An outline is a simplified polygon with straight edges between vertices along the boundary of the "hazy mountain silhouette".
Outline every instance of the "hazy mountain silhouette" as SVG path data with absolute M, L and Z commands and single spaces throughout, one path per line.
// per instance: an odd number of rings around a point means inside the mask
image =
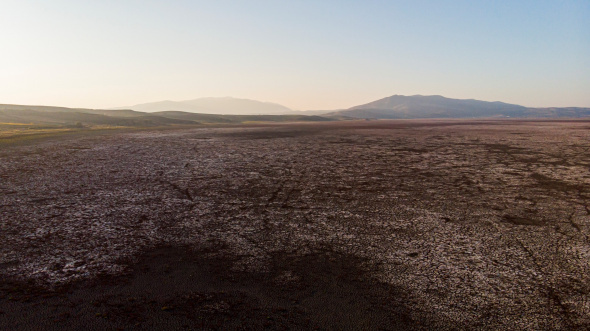
M 137 111 L 146 112 L 177 111 L 208 114 L 223 114 L 246 115 L 264 115 L 303 114 L 303 112 L 292 110 L 284 106 L 278 104 L 247 99 L 243 99 L 228 97 L 214 98 L 201 98 L 192 100 L 180 101 L 164 101 L 140 104 L 132 106 L 116 108 L 117 109 L 132 109 Z
M 427 96 L 417 95 L 411 96 L 395 95 L 344 110 L 337 111 L 326 114 L 327 116 L 345 118 L 403 119 L 430 118 L 472 118 L 495 117 L 582 117 L 590 116 L 590 108 L 530 108 L 518 105 L 499 102 L 492 102 L 469 99 L 453 99 L 440 96 Z

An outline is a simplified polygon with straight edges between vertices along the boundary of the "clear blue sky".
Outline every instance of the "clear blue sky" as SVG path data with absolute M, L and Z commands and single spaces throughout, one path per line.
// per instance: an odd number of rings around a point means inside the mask
M 164 100 L 182 100 L 210 96 L 233 96 L 280 103 L 295 109 L 330 109 L 345 108 L 395 94 L 437 94 L 449 97 L 511 102 L 528 106 L 590 106 L 590 1 L 359 1 L 333 0 L 153 1 L 1 0 L 0 9 L 0 103 L 37 104 L 101 108 Z

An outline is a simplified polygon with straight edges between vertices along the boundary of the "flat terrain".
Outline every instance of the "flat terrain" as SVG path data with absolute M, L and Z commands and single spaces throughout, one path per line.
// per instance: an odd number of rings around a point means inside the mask
M 115 133 L 38 141 L 27 145 L 0 146 L 0 329 L 264 329 L 590 329 L 590 121 L 444 120 L 400 120 L 289 124 L 255 127 L 208 128 Z

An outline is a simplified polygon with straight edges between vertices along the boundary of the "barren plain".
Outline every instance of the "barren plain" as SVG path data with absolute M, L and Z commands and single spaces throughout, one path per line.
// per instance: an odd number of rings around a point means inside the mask
M 590 121 L 465 120 L 400 120 L 266 125 L 116 133 L 58 139 L 1 147 L 0 161 L 0 329 L 356 329 L 590 329 Z

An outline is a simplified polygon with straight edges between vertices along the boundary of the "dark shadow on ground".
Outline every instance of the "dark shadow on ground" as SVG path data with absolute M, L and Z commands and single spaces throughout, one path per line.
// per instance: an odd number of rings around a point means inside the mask
M 207 252 L 192 252 L 188 248 L 162 247 L 146 253 L 131 267 L 130 273 L 125 276 L 99 278 L 50 291 L 37 288 L 30 284 L 3 282 L 0 288 L 0 329 L 7 330 L 40 329 L 48 330 L 79 329 L 216 329 L 224 330 L 241 329 L 257 329 L 392 330 L 418 329 L 443 326 L 429 321 L 412 319 L 404 304 L 405 296 L 402 290 L 369 280 L 360 265 L 363 261 L 355 257 L 332 252 L 320 252 L 298 257 L 281 254 L 274 254 L 270 270 L 256 273 L 234 271 L 233 265 L 240 257 L 207 257 Z

